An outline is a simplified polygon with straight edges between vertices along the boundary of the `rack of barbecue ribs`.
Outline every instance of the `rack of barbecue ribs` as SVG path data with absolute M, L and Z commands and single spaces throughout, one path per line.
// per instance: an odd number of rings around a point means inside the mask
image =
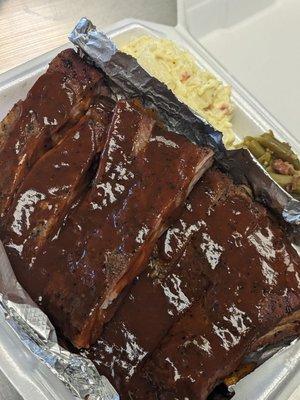
M 152 115 L 141 107 L 126 101 L 118 101 L 114 109 L 106 140 L 93 185 L 80 202 L 72 211 L 52 239 L 44 243 L 43 248 L 39 253 L 35 253 L 35 248 L 27 249 L 26 259 L 31 261 L 26 267 L 22 259 L 17 260 L 19 248 L 13 244 L 12 231 L 17 230 L 21 222 L 14 220 L 4 240 L 8 247 L 15 252 L 14 265 L 17 277 L 30 294 L 36 300 L 41 299 L 40 304 L 64 335 L 79 347 L 89 346 L 99 335 L 103 324 L 110 316 L 114 309 L 113 301 L 145 266 L 157 239 L 167 227 L 168 222 L 186 197 L 201 174 L 211 165 L 213 152 L 207 148 L 200 148 L 184 137 L 163 129 Z M 35 225 L 33 222 L 26 235 L 31 236 Z M 14 216 L 23 192 L 18 196 Z M 35 282 L 33 286 L 31 275 L 35 275 Z M 53 187 L 50 181 L 48 191 Z M 29 225 L 25 214 L 25 224 Z
M 243 188 L 235 186 L 228 177 L 216 170 L 209 170 L 195 187 L 185 204 L 185 208 L 180 217 L 159 240 L 148 266 L 133 284 L 112 320 L 105 326 L 100 339 L 86 354 L 95 362 L 100 373 L 106 375 L 122 394 L 121 398 L 148 399 L 205 399 L 211 391 L 241 364 L 246 355 L 264 345 L 275 343 L 280 332 L 280 338 L 299 335 L 300 275 L 299 257 L 285 238 L 283 231 L 262 206 L 254 202 Z
M 0 125 L 0 190 L 1 238 L 19 282 L 47 314 L 63 338 L 68 340 L 94 361 L 100 373 L 106 376 L 117 389 L 122 399 L 173 400 L 205 400 L 219 384 L 224 386 L 247 369 L 248 356 L 260 348 L 299 336 L 300 260 L 281 225 L 267 209 L 255 201 L 246 187 L 235 185 L 231 178 L 213 166 L 213 149 L 196 145 L 183 136 L 166 130 L 153 111 L 145 108 L 136 100 L 114 98 L 104 73 L 84 61 L 72 50 L 65 50 L 52 61 L 47 71 L 36 82 L 24 100 L 17 103 Z

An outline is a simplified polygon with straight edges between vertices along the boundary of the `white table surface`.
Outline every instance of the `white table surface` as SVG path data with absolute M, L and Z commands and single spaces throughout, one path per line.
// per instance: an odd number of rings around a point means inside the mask
M 0 73 L 4 72 L 31 59 L 62 45 L 68 41 L 67 36 L 79 18 L 85 16 L 89 18 L 99 27 L 104 27 L 121 19 L 132 17 L 170 25 L 176 25 L 176 0 L 76 0 L 0 0 Z

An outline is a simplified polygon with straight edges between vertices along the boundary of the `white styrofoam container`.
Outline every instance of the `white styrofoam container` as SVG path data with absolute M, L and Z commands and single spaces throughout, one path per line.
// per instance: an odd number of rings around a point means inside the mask
M 296 139 L 300 142 L 299 117 L 300 95 L 300 48 L 299 44 L 300 30 L 300 0 L 178 0 L 178 19 L 180 24 L 228 71 L 239 81 L 285 126 L 292 132 Z
M 146 34 L 170 38 L 189 50 L 193 54 L 200 66 L 209 70 L 225 82 L 231 85 L 233 90 L 233 100 L 235 107 L 235 115 L 233 121 L 234 130 L 238 138 L 242 139 L 246 135 L 265 131 L 271 128 L 282 139 L 290 142 L 295 150 L 300 154 L 300 146 L 296 139 L 249 94 L 200 44 L 196 42 L 181 24 L 174 28 L 162 25 L 129 19 L 121 21 L 109 27 L 106 31 L 111 38 L 119 45 L 139 36 Z M 300 341 L 290 346 L 279 355 L 269 360 L 252 374 L 237 384 L 235 400 L 285 400 L 294 395 L 297 385 L 300 380 Z M 24 98 L 35 80 L 44 72 L 50 60 L 63 49 L 73 45 L 68 44 L 0 75 L 0 121 L 18 99 Z M 13 365 L 18 365 L 18 354 L 9 354 L 9 360 L 2 361 L 3 354 L 0 350 L 0 368 L 11 382 L 19 388 L 23 378 L 34 374 L 34 368 L 27 370 L 15 368 L 15 374 L 9 373 Z M 43 398 L 56 400 L 64 398 L 59 384 L 52 383 L 57 379 L 53 375 L 53 380 L 48 381 L 47 385 L 43 385 Z M 29 395 L 25 391 L 19 394 L 24 395 L 24 400 L 41 400 L 33 394 Z M 5 349 L 5 338 L 0 335 L 0 349 Z M 30 360 L 30 355 L 24 350 L 24 355 L 33 366 L 36 360 Z

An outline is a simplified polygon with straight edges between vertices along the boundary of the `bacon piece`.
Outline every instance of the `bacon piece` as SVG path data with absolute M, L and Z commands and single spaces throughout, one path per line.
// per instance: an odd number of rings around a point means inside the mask
M 284 161 L 280 159 L 275 159 L 272 164 L 272 167 L 274 171 L 280 174 L 287 175 L 293 175 L 295 172 L 293 165 L 288 162 Z

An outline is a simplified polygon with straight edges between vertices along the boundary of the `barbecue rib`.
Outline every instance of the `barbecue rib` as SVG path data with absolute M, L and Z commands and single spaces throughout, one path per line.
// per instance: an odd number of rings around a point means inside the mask
M 6 228 L 2 234 L 7 252 L 12 263 L 16 274 L 20 281 L 24 280 L 24 274 L 28 274 L 31 266 L 37 255 L 47 240 L 51 239 L 53 232 L 59 228 L 63 219 L 74 201 L 89 183 L 88 174 L 96 155 L 102 150 L 106 137 L 106 133 L 110 120 L 113 106 L 113 102 L 107 98 L 100 98 L 95 100 L 89 108 L 85 116 L 73 127 L 66 132 L 61 142 L 39 159 L 25 178 L 14 200 L 9 213 L 6 217 Z
M 110 322 L 104 328 L 100 340 L 85 353 L 95 362 L 100 373 L 108 377 L 119 392 L 127 398 L 129 392 L 134 393 L 133 398 L 137 395 L 141 380 L 137 377 L 141 372 L 139 368 L 147 355 L 152 353 L 155 348 L 173 324 L 193 302 L 199 300 L 205 293 L 207 282 L 198 264 L 198 259 L 192 246 L 188 246 L 190 239 L 197 232 L 204 232 L 206 223 L 208 209 L 212 212 L 220 197 L 224 196 L 232 184 L 230 180 L 224 176 L 220 180 L 220 173 L 207 172 L 196 185 L 189 196 L 180 217 L 165 233 L 159 240 L 154 253 L 147 268 L 133 284 L 125 299 Z M 143 396 L 147 397 L 143 391 Z
M 36 284 L 31 286 L 29 280 L 21 282 L 34 298 L 42 298 L 41 305 L 64 335 L 79 347 L 89 346 L 99 335 L 103 324 L 115 309 L 110 305 L 127 284 L 144 268 L 157 239 L 166 228 L 169 220 L 181 204 L 201 174 L 211 165 L 213 152 L 206 148 L 199 148 L 184 137 L 166 131 L 159 126 L 151 115 L 138 106 L 124 101 L 119 101 L 115 108 L 107 139 L 93 188 L 87 196 L 67 219 L 56 240 L 47 244 L 45 250 L 32 266 Z
M 159 241 L 148 267 L 134 283 L 123 302 L 110 322 L 105 326 L 100 339 L 85 354 L 95 362 L 100 373 L 108 377 L 120 393 L 122 398 L 145 399 L 156 399 L 158 394 L 169 391 L 161 384 L 153 385 L 143 378 L 144 363 L 164 336 L 175 322 L 182 317 L 177 324 L 187 331 L 184 335 L 189 336 L 189 307 L 199 309 L 205 320 L 210 312 L 210 304 L 215 305 L 221 295 L 227 290 L 227 299 L 225 305 L 232 301 L 240 302 L 238 295 L 231 296 L 235 284 L 243 286 L 243 276 L 247 276 L 247 265 L 234 271 L 241 248 L 240 237 L 235 227 L 246 230 L 247 223 L 254 232 L 258 224 L 269 228 L 281 240 L 283 233 L 275 222 L 271 221 L 263 208 L 252 201 L 241 188 L 235 187 L 228 177 L 216 170 L 209 170 L 195 187 L 189 196 L 179 220 L 170 228 Z M 253 343 L 249 352 L 269 343 L 273 343 L 285 337 L 294 337 L 299 330 L 299 316 L 293 313 L 268 334 L 261 337 Z M 299 258 L 285 239 L 278 250 L 276 267 L 276 274 L 282 275 L 280 287 L 287 287 L 292 292 L 297 290 L 297 272 L 290 283 L 284 281 L 285 268 L 291 268 L 291 264 L 279 267 L 282 260 L 281 251 L 286 257 L 291 257 L 293 263 L 299 267 Z M 253 293 L 258 286 L 264 291 L 270 291 L 269 283 L 262 281 L 267 278 L 256 270 L 251 271 Z M 203 332 L 204 339 L 197 344 L 190 338 L 189 346 L 194 346 L 191 351 L 197 354 L 197 348 L 203 350 L 202 361 L 205 366 L 205 351 L 213 340 Z M 194 393 L 199 392 L 202 384 L 196 387 L 196 378 L 192 376 L 195 386 L 195 391 L 192 395 L 184 387 L 181 393 L 171 392 L 167 398 L 199 398 Z M 250 247 L 245 233 L 243 247 L 248 243 L 248 253 L 253 259 L 253 264 L 261 258 L 260 247 Z M 235 370 L 236 365 L 229 365 L 226 374 L 212 383 L 203 398 L 224 378 Z M 199 370 L 193 360 L 188 358 L 186 362 L 196 374 Z M 222 246 L 215 242 L 211 231 L 223 238 Z M 236 272 L 236 278 L 229 289 L 227 274 L 234 276 Z M 202 377 L 207 381 L 214 371 L 210 371 Z M 151 360 L 148 364 L 149 375 L 153 374 Z M 230 270 L 222 262 L 222 257 L 226 257 Z M 153 366 L 157 363 L 169 372 L 163 363 L 159 364 L 154 357 Z M 231 266 L 230 262 L 233 253 L 237 254 Z M 179 353 L 177 362 L 184 357 L 184 353 Z M 219 365 L 214 357 L 211 365 Z M 220 221 L 227 227 L 220 230 Z M 244 301 L 249 301 L 250 297 L 246 293 Z M 163 340 L 168 347 L 169 337 Z M 248 205 L 251 210 L 247 212 L 243 210 Z M 219 276 L 221 267 L 224 268 L 223 275 Z M 176 342 L 171 349 L 176 353 Z M 295 307 L 300 304 L 297 297 Z M 275 259 L 269 264 L 274 267 Z M 223 297 L 218 301 L 223 305 Z M 163 357 L 167 358 L 167 349 Z M 170 381 L 170 388 L 175 383 Z M 256 304 L 248 304 L 254 308 Z M 181 317 L 184 312 L 187 316 Z
M 194 235 L 191 241 L 198 258 L 202 274 L 211 282 L 202 302 L 195 302 L 180 320 L 176 322 L 144 367 L 149 380 L 155 389 L 158 399 L 206 399 L 211 390 L 239 366 L 245 356 L 258 348 L 261 344 L 272 343 L 279 327 L 283 328 L 293 321 L 299 321 L 300 291 L 300 266 L 299 257 L 287 240 L 284 233 L 263 207 L 256 203 L 239 187 L 232 187 L 225 199 L 221 200 L 206 220 L 207 224 L 205 232 Z M 285 334 L 290 334 L 289 328 Z
M 72 50 L 68 49 L 60 53 L 50 64 L 47 72 L 38 79 L 29 92 L 25 100 L 17 103 L 0 124 L 0 167 L 1 171 L 0 186 L 0 215 L 4 216 L 12 201 L 15 193 L 23 179 L 37 159 L 61 138 L 61 128 L 68 124 L 73 124 L 79 119 L 88 107 L 93 97 L 102 90 L 106 90 L 103 84 L 103 74 L 87 64 Z

